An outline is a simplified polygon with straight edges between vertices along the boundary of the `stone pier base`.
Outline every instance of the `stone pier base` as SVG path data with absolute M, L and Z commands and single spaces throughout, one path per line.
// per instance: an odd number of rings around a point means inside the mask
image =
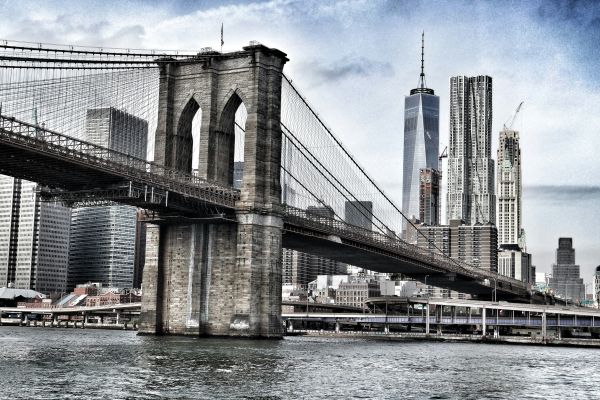
M 280 218 L 245 213 L 239 217 L 240 223 L 215 225 L 203 224 L 147 226 L 146 264 L 144 269 L 142 305 L 139 334 L 169 334 L 279 338 L 284 334 L 280 316 L 281 304 L 281 267 L 279 259 L 282 223 Z

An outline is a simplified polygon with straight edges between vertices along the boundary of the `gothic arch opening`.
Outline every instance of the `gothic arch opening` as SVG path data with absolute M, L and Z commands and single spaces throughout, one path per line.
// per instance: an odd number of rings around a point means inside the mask
M 245 137 L 247 110 L 241 98 L 237 93 L 233 93 L 229 99 L 222 112 L 216 139 L 216 177 L 217 181 L 237 189 L 241 188 L 243 179 L 244 163 Z
M 202 121 L 202 110 L 200 107 L 196 112 L 192 120 L 192 173 L 197 174 L 198 170 L 199 162 L 200 144 L 200 140 Z
M 180 115 L 174 140 L 173 168 L 190 173 L 196 171 L 198 167 L 200 133 L 202 117 L 202 111 L 195 98 L 191 98 L 185 106 Z

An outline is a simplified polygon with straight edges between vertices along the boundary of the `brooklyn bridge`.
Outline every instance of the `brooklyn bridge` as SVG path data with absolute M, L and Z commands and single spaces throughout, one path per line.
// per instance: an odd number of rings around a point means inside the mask
M 0 173 L 41 183 L 46 199 L 73 205 L 122 203 L 144 208 L 148 225 L 140 332 L 199 335 L 281 337 L 281 249 L 288 248 L 380 272 L 401 274 L 433 285 L 467 293 L 481 300 L 498 299 L 526 303 L 545 302 L 545 298 L 521 282 L 446 256 L 436 247 L 421 248 L 401 240 L 400 232 L 409 223 L 398 207 L 350 153 L 283 71 L 288 59 L 284 52 L 253 42 L 239 51 L 224 54 L 207 48 L 197 53 L 155 50 L 129 50 L 3 42 L 0 46 Z M 108 108 L 119 109 L 146 121 L 151 135 L 150 161 L 84 141 L 86 112 Z M 355 224 L 343 217 L 349 206 L 363 223 Z

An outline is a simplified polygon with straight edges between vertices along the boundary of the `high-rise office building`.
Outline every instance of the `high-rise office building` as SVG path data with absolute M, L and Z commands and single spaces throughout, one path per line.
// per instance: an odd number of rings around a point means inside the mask
M 142 159 L 147 159 L 147 146 L 148 122 L 131 114 L 111 107 L 86 110 L 86 140 L 94 144 L 117 151 Z
M 492 97 L 492 78 L 488 76 L 479 76 L 473 77 L 458 76 L 450 78 L 450 130 L 448 166 L 447 220 L 464 220 L 468 225 L 479 223 L 496 223 L 495 213 L 496 205 L 494 191 L 494 162 L 491 157 Z
M 429 225 L 436 225 L 440 224 L 440 190 L 441 176 L 438 170 L 430 168 L 420 169 L 420 188 L 419 192 L 420 196 L 420 208 L 419 219 L 421 223 Z
M 417 246 L 436 252 L 441 252 L 450 257 L 455 258 L 475 267 L 495 272 L 498 270 L 497 239 L 497 229 L 492 223 L 484 224 L 466 225 L 461 221 L 455 220 L 451 220 L 449 225 L 443 226 L 432 226 L 422 225 L 418 228 L 420 233 L 418 236 Z
M 505 128 L 499 134 L 499 145 L 497 153 L 497 213 L 498 240 L 500 248 L 498 256 L 498 270 L 499 274 L 534 284 L 535 279 L 532 270 L 531 255 L 526 252 L 525 236 L 522 227 L 522 188 L 521 151 L 519 143 L 519 132 Z
M 559 238 L 559 245 L 556 251 L 556 261 L 552 268 L 552 278 L 550 278 L 549 286 L 553 289 L 555 294 L 566 298 L 571 301 L 578 302 L 584 299 L 585 289 L 582 278 L 580 278 L 580 266 L 575 264 L 575 250 L 573 246 L 572 238 Z
M 0 286 L 6 286 L 11 283 L 17 288 L 34 290 L 46 294 L 66 291 L 69 239 L 69 225 L 71 210 L 58 203 L 43 202 L 40 197 L 37 184 L 21 179 L 0 175 Z
M 133 287 L 134 281 L 135 248 L 136 236 L 136 208 L 124 205 L 106 206 L 83 207 L 74 209 L 71 221 L 71 244 L 69 252 L 69 267 L 68 284 L 70 289 L 79 284 L 90 282 L 97 282 L 107 287 L 129 288 Z
M 111 206 L 83 207 L 73 209 L 71 224 L 71 244 L 69 252 L 69 273 L 68 286 L 71 288 L 78 284 L 90 282 L 97 282 L 109 287 L 129 288 L 134 285 L 134 276 L 136 232 L 137 219 L 135 207 L 121 205 Z M 95 144 L 107 147 L 139 158 L 146 159 L 148 123 L 144 120 L 114 108 L 103 108 L 87 110 L 86 129 L 87 140 Z M 142 272 L 138 270 L 136 275 L 140 276 Z
M 372 230 L 373 207 L 373 203 L 370 201 L 345 201 L 345 214 L 344 218 L 346 223 L 369 230 Z
M 570 265 L 575 264 L 575 250 L 573 247 L 573 243 L 572 238 L 559 238 L 559 246 L 556 251 L 556 264 Z
M 500 249 L 498 253 L 498 274 L 533 284 L 535 283 L 535 267 L 532 266 L 532 257 L 529 253 L 522 251 L 518 245 L 505 244 L 500 246 Z
M 438 169 L 439 131 L 439 97 L 434 94 L 434 90 L 426 87 L 423 58 L 424 46 L 422 42 L 421 72 L 418 87 L 410 91 L 410 95 L 405 97 L 404 116 L 404 142 L 403 165 L 403 185 L 402 212 L 408 218 L 418 218 L 420 211 L 419 189 L 420 185 L 420 170 L 425 168 Z
M 519 132 L 507 129 L 503 129 L 500 133 L 497 155 L 497 223 L 500 245 L 518 245 L 521 249 L 525 250 L 524 236 L 522 229 L 522 195 L 521 150 L 519 144 Z

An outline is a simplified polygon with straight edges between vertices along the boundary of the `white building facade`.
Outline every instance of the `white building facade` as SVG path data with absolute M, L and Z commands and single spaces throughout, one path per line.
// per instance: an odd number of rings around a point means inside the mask
M 521 151 L 519 141 L 519 132 L 504 128 L 499 134 L 499 145 L 497 153 L 497 214 L 498 240 L 500 248 L 498 258 L 499 274 L 534 284 L 535 278 L 530 254 L 526 252 L 525 234 L 522 225 L 522 184 Z
M 498 152 L 497 157 L 497 216 L 498 238 L 499 245 L 518 245 L 525 251 L 524 238 L 522 227 L 522 183 L 521 160 L 521 150 L 519 144 L 519 132 L 505 129 L 500 132 Z
M 43 202 L 40 196 L 37 184 L 21 179 L 0 175 L 0 286 L 7 286 L 12 283 L 17 289 L 31 289 L 45 294 L 66 292 L 70 223 L 71 210 L 59 203 Z

